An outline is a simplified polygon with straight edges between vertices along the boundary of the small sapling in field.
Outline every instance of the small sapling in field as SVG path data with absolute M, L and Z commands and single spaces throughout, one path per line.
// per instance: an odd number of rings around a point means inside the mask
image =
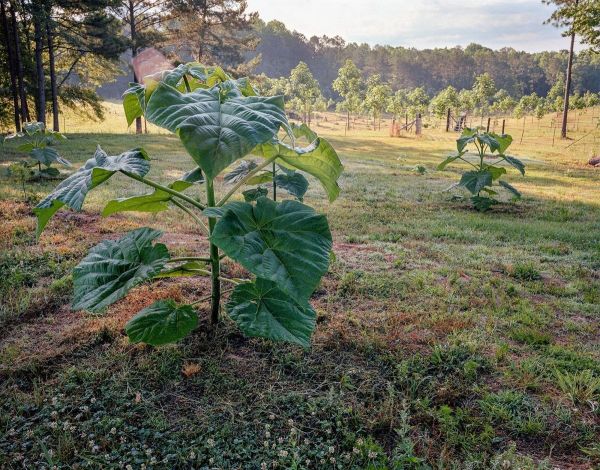
M 60 174 L 59 170 L 51 166 L 54 163 L 59 163 L 66 166 L 71 166 L 71 163 L 61 156 L 54 146 L 60 141 L 66 139 L 64 135 L 58 132 L 47 129 L 43 122 L 30 122 L 23 125 L 23 132 L 12 134 L 6 137 L 5 140 L 18 139 L 23 142 L 18 145 L 17 150 L 26 153 L 34 162 L 24 162 L 24 166 L 31 169 L 26 179 L 30 180 L 46 178 L 57 178 Z
M 511 185 L 500 179 L 507 173 L 506 166 L 497 166 L 503 163 L 518 170 L 524 177 L 525 173 L 525 165 L 518 159 L 505 154 L 512 141 L 512 137 L 508 135 L 500 135 L 484 131 L 483 128 L 471 129 L 466 128 L 457 142 L 457 154 L 448 157 L 438 165 L 437 170 L 444 170 L 449 163 L 460 160 L 474 168 L 463 174 L 460 181 L 453 187 L 461 187 L 469 191 L 473 205 L 478 211 L 486 211 L 499 202 L 493 197 L 499 195 L 492 187 L 501 187 L 508 191 L 514 198 L 521 199 L 521 193 Z M 467 155 L 469 147 L 475 147 L 477 159 L 473 162 Z

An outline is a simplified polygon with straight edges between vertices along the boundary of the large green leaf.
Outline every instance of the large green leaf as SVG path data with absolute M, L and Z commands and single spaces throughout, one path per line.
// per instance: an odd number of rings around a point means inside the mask
M 111 177 L 116 171 L 126 171 L 143 177 L 148 171 L 150 166 L 146 152 L 142 149 L 136 149 L 125 152 L 117 156 L 109 156 L 98 146 L 93 158 L 89 159 L 79 170 L 60 183 L 54 191 L 40 202 L 33 210 L 38 219 L 37 234 L 39 236 L 49 220 L 59 209 L 65 205 L 77 211 L 81 210 L 83 203 L 88 192 Z
M 259 186 L 260 187 L 250 189 L 242 192 L 243 197 L 246 202 L 253 202 L 257 200 L 261 197 L 267 196 L 268 192 L 267 188 L 266 188 Z
M 273 173 L 270 171 L 263 171 L 265 172 L 255 174 L 255 175 L 248 179 L 246 182 L 247 185 L 258 185 L 268 183 L 272 181 L 273 179 Z
M 44 165 L 49 166 L 54 162 L 56 162 L 68 166 L 72 166 L 70 162 L 59 155 L 58 151 L 52 147 L 47 146 L 45 147 L 37 147 L 32 149 L 29 153 L 30 156 Z
M 307 179 L 300 173 L 295 171 L 289 171 L 277 174 L 274 181 L 278 188 L 283 189 L 300 201 L 302 201 L 304 196 L 308 189 L 309 183 Z
M 503 187 L 509 191 L 514 197 L 514 198 L 519 199 L 522 197 L 521 193 L 513 186 L 507 182 L 505 181 L 499 181 L 499 185 Z
M 155 346 L 161 345 L 177 341 L 184 337 L 197 327 L 198 321 L 197 314 L 192 305 L 178 305 L 172 300 L 159 300 L 138 313 L 126 324 L 125 331 L 132 343 L 136 343 L 141 342 Z
M 211 274 L 207 269 L 207 264 L 202 262 L 194 261 L 190 261 L 182 264 L 165 270 L 161 272 L 154 276 L 154 278 L 186 277 L 197 276 L 205 276 Z
M 499 145 L 498 152 L 499 154 L 503 155 L 511 144 L 513 140 L 512 136 L 510 135 L 505 134 L 501 135 L 493 133 L 491 133 L 492 137 L 497 141 Z
M 272 97 L 240 96 L 226 99 L 222 96 L 220 87 L 216 86 L 210 89 L 197 89 L 190 93 L 183 93 L 162 81 L 146 105 L 146 118 L 151 122 L 178 134 L 187 151 L 210 179 L 214 179 L 220 172 L 232 163 L 246 155 L 256 146 L 273 138 L 281 126 L 287 126 L 287 119 L 285 115 L 283 98 L 279 96 Z
M 153 193 L 125 198 L 119 198 L 108 202 L 105 207 L 102 213 L 103 216 L 108 216 L 118 212 L 130 211 L 145 212 L 149 212 L 153 213 L 168 210 L 169 206 L 168 202 L 173 198 L 172 194 L 157 188 Z M 193 183 L 181 180 L 178 180 L 168 185 L 168 187 L 176 191 L 181 192 L 193 185 Z
M 256 93 L 246 78 L 234 80 L 218 66 L 206 66 L 196 62 L 191 62 L 186 64 L 181 64 L 174 69 L 162 71 L 144 78 L 145 85 L 130 83 L 128 88 L 123 95 L 123 104 L 127 121 L 129 126 L 138 117 L 143 116 L 148 101 L 161 82 L 171 86 L 182 92 L 186 92 L 188 85 L 191 91 L 200 88 L 211 88 L 217 84 L 227 82 L 228 86 L 236 89 L 242 96 L 254 96 Z
M 174 69 L 162 71 L 149 76 L 143 77 L 146 84 L 146 99 L 149 100 L 151 96 L 161 82 L 176 88 L 180 91 L 185 92 L 189 86 L 191 91 L 200 88 L 210 88 L 220 83 L 233 80 L 220 66 L 206 66 L 197 62 L 188 62 L 190 63 L 180 64 Z
M 476 138 L 477 132 L 476 130 L 465 128 L 457 141 L 457 149 L 459 153 L 463 153 L 465 149 L 468 144 L 474 142 Z
M 225 214 L 218 220 L 210 240 L 231 257 L 257 276 L 275 282 L 279 288 L 300 303 L 304 303 L 311 295 L 328 268 L 332 240 L 326 217 L 317 213 L 311 208 L 297 201 L 287 200 L 280 204 L 261 196 L 255 206 L 246 202 L 234 202 L 227 205 Z
M 492 178 L 494 181 L 498 179 L 503 175 L 507 173 L 506 169 L 502 167 L 497 167 L 490 165 L 485 165 L 485 170 L 490 172 L 492 174 Z
M 336 152 L 330 144 L 324 138 L 317 138 L 312 145 L 305 149 L 296 147 L 295 148 L 279 143 L 268 143 L 258 146 L 252 151 L 255 154 L 268 159 L 278 154 L 277 162 L 283 166 L 293 169 L 299 169 L 317 178 L 327 193 L 329 200 L 334 201 L 338 196 L 340 192 L 340 188 L 337 182 L 343 171 L 343 166 Z
M 279 341 L 293 342 L 307 348 L 310 344 L 310 338 L 316 324 L 316 314 L 308 303 L 299 304 L 278 288 L 275 283 L 263 279 L 257 278 L 254 283 L 245 283 L 237 286 L 231 295 L 227 304 L 228 315 L 236 322 L 245 335 L 253 337 L 261 337 Z
M 489 210 L 492 206 L 498 204 L 496 200 L 488 197 L 478 196 L 476 195 L 471 197 L 471 201 L 476 209 L 481 212 L 485 212 Z
M 508 156 L 503 156 L 504 160 L 519 171 L 524 177 L 525 173 L 525 166 L 522 162 L 522 161 L 514 157 Z
M 236 167 L 224 176 L 224 181 L 229 184 L 237 183 L 247 176 L 249 173 L 257 167 L 257 165 L 254 161 L 250 160 L 242 160 Z
M 142 228 L 130 232 L 117 241 L 106 240 L 95 246 L 73 271 L 74 297 L 72 308 L 76 310 L 88 310 L 94 312 L 99 311 L 123 297 L 130 289 L 147 279 L 152 278 L 162 270 L 170 257 L 166 245 L 158 243 L 153 246 L 152 242 L 160 236 L 162 232 L 148 228 Z
M 480 171 L 470 171 L 463 174 L 461 179 L 459 185 L 464 187 L 468 190 L 473 194 L 476 195 L 486 186 L 490 186 L 493 180 L 492 173 L 486 170 Z
M 443 171 L 446 167 L 449 164 L 461 158 L 464 153 L 461 153 L 461 154 L 453 156 L 449 156 L 442 162 L 437 166 L 437 170 L 439 171 Z
M 500 144 L 492 134 L 486 133 L 484 132 L 477 135 L 477 139 L 480 145 L 480 146 L 487 145 L 492 153 L 496 152 L 500 148 Z
M 130 126 L 136 118 L 143 116 L 145 105 L 145 87 L 137 83 L 130 83 L 128 88 L 123 95 L 123 106 L 128 126 Z

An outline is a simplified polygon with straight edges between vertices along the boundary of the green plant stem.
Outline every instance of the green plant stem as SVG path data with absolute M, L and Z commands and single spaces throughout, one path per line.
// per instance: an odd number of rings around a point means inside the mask
M 211 272 L 212 283 L 211 284 L 211 322 L 213 325 L 218 323 L 219 319 L 220 299 L 220 281 L 219 277 L 220 273 L 220 260 L 218 247 L 211 242 L 210 245 Z M 213 180 L 206 178 L 206 184 L 207 204 L 210 208 L 215 206 L 215 196 Z M 209 227 L 209 234 L 212 235 L 216 224 L 216 218 L 212 217 L 208 219 Z
M 273 183 L 273 200 L 276 201 L 277 199 L 277 192 L 276 175 L 276 166 L 274 161 L 272 165 Z
M 176 206 L 186 213 L 196 221 L 202 228 L 205 231 L 206 235 L 209 235 L 209 231 L 207 227 L 201 219 L 181 203 L 177 200 L 171 199 L 171 202 Z
M 248 180 L 258 172 L 272 163 L 279 157 L 279 155 L 275 155 L 259 165 L 249 173 L 241 180 L 233 186 L 231 190 L 216 203 L 216 206 L 219 207 L 223 205 L 241 186 L 245 184 L 247 180 Z
M 208 296 L 203 297 L 195 301 L 188 305 L 194 306 L 207 300 L 211 299 L 212 295 L 208 295 Z M 232 291 L 234 289 L 232 288 L 230 289 L 224 290 L 222 293 L 224 294 Z
M 188 93 L 191 92 L 191 87 L 190 87 L 188 79 L 186 75 L 184 73 L 183 78 L 183 80 L 187 91 Z
M 219 278 L 219 279 L 224 282 L 228 282 L 236 286 L 245 282 L 250 282 L 247 280 L 240 280 L 240 281 L 233 279 L 222 277 Z
M 172 189 L 168 187 L 134 174 L 124 170 L 120 170 L 122 173 L 131 178 L 141 182 L 156 189 L 159 189 L 187 202 L 192 205 L 201 210 L 204 210 L 206 207 L 202 204 L 189 197 L 184 194 Z
M 476 165 L 461 157 L 459 157 L 459 160 L 461 160 L 466 163 L 472 166 L 477 170 L 479 170 L 479 169 Z
M 207 262 L 211 262 L 211 258 L 199 257 L 175 257 L 177 258 L 172 258 L 168 260 L 168 263 L 182 262 L 187 261 L 196 261 Z

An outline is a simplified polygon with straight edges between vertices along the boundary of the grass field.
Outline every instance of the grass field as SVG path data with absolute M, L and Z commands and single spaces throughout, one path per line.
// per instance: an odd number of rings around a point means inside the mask
M 107 199 L 137 194 L 143 189 L 118 176 L 92 193 L 83 213 L 60 212 L 36 244 L 31 206 L 57 183 L 28 183 L 24 194 L 19 184 L 4 178 L 0 186 L 0 468 L 403 469 L 596 469 L 600 463 L 600 171 L 584 165 L 600 140 L 592 125 L 599 109 L 582 112 L 570 141 L 553 140 L 552 115 L 528 125 L 520 144 L 522 120 L 506 123 L 516 140 L 512 151 L 528 165 L 525 179 L 512 172 L 507 180 L 523 191 L 523 201 L 502 203 L 486 214 L 475 213 L 466 201 L 453 201 L 446 189 L 460 177 L 459 164 L 439 173 L 434 167 L 453 150 L 456 134 L 444 132 L 432 121 L 422 137 L 388 138 L 386 124 L 377 132 L 361 122 L 344 138 L 343 120 L 331 114 L 315 128 L 335 146 L 345 166 L 340 199 L 329 206 L 318 184 L 312 184 L 306 200 L 330 217 L 336 258 L 312 300 L 319 318 L 311 350 L 243 337 L 228 319 L 214 333 L 207 326 L 208 304 L 201 304 L 204 319 L 196 334 L 176 345 L 157 348 L 129 344 L 122 327 L 133 314 L 160 297 L 191 301 L 207 295 L 207 279 L 165 280 L 141 287 L 99 316 L 70 311 L 71 269 L 93 244 L 143 225 L 166 229 L 165 242 L 175 254 L 190 254 L 206 246 L 206 238 L 176 212 L 103 218 L 98 215 Z M 68 141 L 60 146 L 63 155 L 78 166 L 91 156 L 97 143 L 112 154 L 143 145 L 152 158 L 151 178 L 168 183 L 193 166 L 176 138 L 151 129 L 149 135 L 128 135 L 118 106 L 111 105 L 106 123 L 78 122 L 67 116 Z M 0 160 L 3 170 L 19 156 L 12 146 L 4 146 Z M 422 176 L 414 170 L 417 164 L 428 169 Z

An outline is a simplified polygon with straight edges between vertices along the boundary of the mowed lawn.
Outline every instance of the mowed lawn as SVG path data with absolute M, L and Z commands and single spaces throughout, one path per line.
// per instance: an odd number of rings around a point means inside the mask
M 454 149 L 455 134 L 428 127 L 422 137 L 389 138 L 386 130 L 368 130 L 364 124 L 344 136 L 342 120 L 331 115 L 314 128 L 330 140 L 345 164 L 340 198 L 330 205 L 314 179 L 305 201 L 328 215 L 334 239 L 335 258 L 312 300 L 319 316 L 311 350 L 244 337 L 227 318 L 215 331 L 207 325 L 208 304 L 200 304 L 203 319 L 196 333 L 178 344 L 156 348 L 129 344 L 122 327 L 131 316 L 160 297 L 192 302 L 208 294 L 207 278 L 173 279 L 140 286 L 100 316 L 70 311 L 71 270 L 92 245 L 143 225 L 165 230 L 163 240 L 174 254 L 193 254 L 207 246 L 204 235 L 175 211 L 151 215 L 129 213 L 103 219 L 99 214 L 107 200 L 148 191 L 120 175 L 92 192 L 82 214 L 61 210 L 36 244 L 31 204 L 47 194 L 57 182 L 20 184 L 3 176 L 0 195 L 0 468 L 293 469 L 479 469 L 596 468 L 600 463 L 600 172 L 584 164 L 590 155 L 547 134 L 514 146 L 514 153 L 528 165 L 525 179 L 510 169 L 507 180 L 523 192 L 523 201 L 506 201 L 483 215 L 446 190 L 466 169 L 458 164 L 438 173 L 435 166 Z M 112 155 L 141 145 L 152 157 L 151 179 L 169 183 L 194 166 L 175 136 L 154 133 L 140 136 L 127 135 L 118 108 L 113 107 L 106 123 L 67 126 L 68 140 L 60 146 L 62 154 L 77 166 L 90 157 L 98 144 Z M 0 149 L 1 174 L 18 156 L 12 144 Z M 240 269 L 226 263 L 224 268 L 234 274 Z

